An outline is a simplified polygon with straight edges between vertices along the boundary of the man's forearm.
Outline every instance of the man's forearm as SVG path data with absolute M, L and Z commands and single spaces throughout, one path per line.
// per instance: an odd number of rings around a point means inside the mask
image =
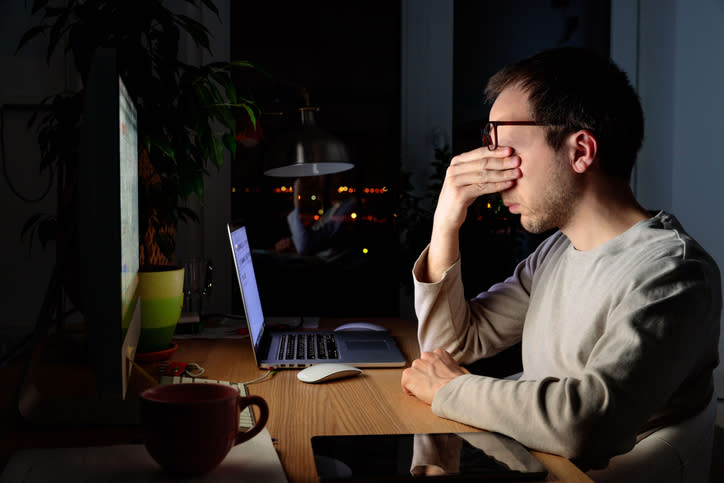
M 433 231 L 425 265 L 421 271 L 422 282 L 433 283 L 440 281 L 445 273 L 458 259 L 460 255 L 459 244 L 459 231 L 452 231 L 444 233 L 433 225 Z

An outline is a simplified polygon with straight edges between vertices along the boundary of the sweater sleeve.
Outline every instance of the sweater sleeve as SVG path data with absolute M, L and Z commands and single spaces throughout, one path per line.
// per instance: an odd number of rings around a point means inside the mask
M 440 281 L 435 283 L 424 283 L 419 281 L 419 273 L 426 259 L 429 248 L 425 248 L 412 269 L 415 289 L 415 308 L 418 320 L 418 338 L 421 350 L 426 351 L 441 348 L 447 350 L 460 364 L 467 364 L 485 357 L 490 357 L 520 341 L 530 292 L 532 273 L 535 257 L 531 257 L 520 263 L 511 277 L 471 300 L 465 298 L 459 259 L 446 271 Z
M 580 372 L 531 380 L 510 381 L 472 375 L 459 376 L 438 391 L 432 403 L 432 411 L 439 416 L 510 436 L 529 447 L 579 460 L 593 467 L 604 465 L 611 456 L 630 450 L 635 443 L 637 434 L 654 418 L 668 416 L 680 419 L 699 411 L 711 397 L 711 372 L 718 363 L 718 344 L 721 295 L 719 276 L 699 261 L 667 259 L 660 262 L 655 275 L 648 274 L 621 291 L 623 297 L 614 304 L 607 319 L 605 330 L 590 351 Z
M 300 255 L 313 255 L 329 247 L 330 241 L 339 229 L 341 222 L 339 219 L 333 219 L 317 226 L 306 227 L 301 220 L 301 215 L 298 208 L 294 208 L 287 216 L 287 220 L 291 235 L 295 248 Z

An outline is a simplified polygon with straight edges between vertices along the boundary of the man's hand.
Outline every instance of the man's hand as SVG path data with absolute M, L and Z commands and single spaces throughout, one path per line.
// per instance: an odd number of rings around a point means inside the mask
M 454 157 L 448 167 L 435 212 L 434 222 L 438 229 L 457 231 L 463 224 L 469 207 L 475 199 L 483 195 L 503 191 L 512 187 L 517 179 L 521 176 L 520 165 L 520 158 L 513 153 L 513 149 L 509 147 L 500 147 L 491 152 L 487 147 L 482 147 Z
M 462 367 L 445 350 L 438 348 L 431 352 L 423 352 L 420 357 L 413 362 L 410 367 L 403 371 L 401 381 L 402 388 L 406 393 L 414 396 L 430 405 L 437 391 L 453 379 L 466 373 Z
M 275 242 L 274 249 L 275 252 L 295 252 L 296 250 L 292 240 L 290 237 L 286 237 Z
M 499 147 L 492 152 L 486 146 L 461 154 L 453 158 L 447 170 L 434 215 L 431 242 L 426 264 L 418 276 L 421 282 L 438 282 L 443 274 L 459 257 L 459 230 L 465 220 L 469 206 L 480 196 L 506 190 L 512 187 L 522 174 L 519 167 L 521 162 L 520 157 L 515 155 L 511 147 Z

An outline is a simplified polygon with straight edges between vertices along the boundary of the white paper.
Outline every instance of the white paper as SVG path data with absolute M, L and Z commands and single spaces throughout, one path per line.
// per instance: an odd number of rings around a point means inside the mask
M 68 448 L 36 449 L 18 451 L 13 454 L 0 477 L 0 483 L 32 482 L 43 483 L 59 481 L 86 482 L 159 482 L 170 481 L 217 482 L 262 481 L 266 483 L 287 482 L 286 476 L 267 429 L 265 428 L 253 438 L 232 448 L 220 465 L 210 472 L 200 476 L 184 478 L 164 472 L 148 453 L 142 444 Z

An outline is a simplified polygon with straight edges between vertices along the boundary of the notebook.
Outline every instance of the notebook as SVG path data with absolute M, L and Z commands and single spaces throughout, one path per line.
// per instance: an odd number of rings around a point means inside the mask
M 245 226 L 234 227 L 227 223 L 228 233 L 252 348 L 258 366 L 262 368 L 302 368 L 314 364 L 329 362 L 350 364 L 359 367 L 401 367 L 405 365 L 405 359 L 394 339 L 388 332 L 367 330 L 357 331 L 327 331 L 295 329 L 283 330 L 271 330 L 262 310 L 261 300 L 252 262 L 252 255 Z

